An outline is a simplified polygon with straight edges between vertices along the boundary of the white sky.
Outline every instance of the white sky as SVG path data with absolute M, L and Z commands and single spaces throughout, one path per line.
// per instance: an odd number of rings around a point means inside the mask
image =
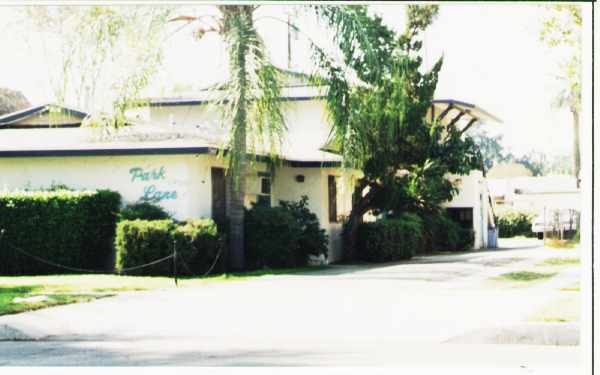
M 519 155 L 534 149 L 548 153 L 570 154 L 572 145 L 571 120 L 568 110 L 558 110 L 551 107 L 552 99 L 558 90 L 554 76 L 558 57 L 551 54 L 538 38 L 540 19 L 543 9 L 535 4 L 473 4 L 441 4 L 439 17 L 427 32 L 425 40 L 425 62 L 430 65 L 443 53 L 444 63 L 436 95 L 439 99 L 451 98 L 474 103 L 504 120 L 502 125 L 486 125 L 491 131 L 504 134 L 504 145 Z M 43 39 L 42 35 L 22 35 L 31 32 L 23 29 L 14 16 L 15 8 L 0 7 L 0 25 L 4 25 L 0 38 L 3 53 L 0 58 L 0 86 L 21 90 L 33 104 L 53 101 L 48 76 L 49 60 L 40 44 Z M 218 35 L 208 34 L 200 42 L 191 37 L 191 29 L 184 29 L 165 41 L 165 64 L 146 94 L 154 96 L 169 95 L 169 89 L 177 84 L 205 85 L 223 78 L 225 57 Z M 265 18 L 258 24 L 275 63 L 285 68 L 287 60 L 287 29 L 284 24 Z M 380 14 L 385 22 L 399 31 L 403 29 L 404 5 L 392 4 L 371 5 L 372 11 Z M 302 71 L 311 65 L 306 41 L 301 36 L 293 45 L 294 68 Z M 331 41 L 331 35 L 324 34 L 320 28 L 306 18 L 300 18 L 302 29 L 320 45 Z M 262 6 L 259 14 L 285 17 L 286 6 Z M 197 6 L 192 12 L 198 14 L 213 14 L 217 11 L 211 6 Z

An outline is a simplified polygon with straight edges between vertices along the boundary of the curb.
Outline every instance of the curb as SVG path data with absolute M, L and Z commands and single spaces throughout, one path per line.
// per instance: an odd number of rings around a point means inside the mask
M 22 326 L 18 324 L 10 323 L 4 323 L 0 322 L 0 342 L 5 341 L 37 341 L 42 339 L 47 336 L 37 328 L 28 325 Z
M 29 336 L 22 331 L 14 328 L 6 324 L 0 324 L 0 341 L 27 341 L 38 340 L 30 336 Z

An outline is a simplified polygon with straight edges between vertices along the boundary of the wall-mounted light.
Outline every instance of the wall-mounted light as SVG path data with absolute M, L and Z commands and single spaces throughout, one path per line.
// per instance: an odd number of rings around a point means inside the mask
M 303 175 L 296 175 L 295 178 L 296 182 L 302 183 L 303 181 L 304 183 L 305 177 L 304 175 Z

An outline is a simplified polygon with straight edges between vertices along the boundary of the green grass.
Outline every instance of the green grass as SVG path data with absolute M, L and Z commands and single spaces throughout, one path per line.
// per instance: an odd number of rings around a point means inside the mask
M 574 257 L 564 258 L 557 257 L 555 258 L 549 258 L 544 260 L 544 261 L 537 264 L 539 266 L 557 266 L 576 265 L 580 264 L 580 260 L 578 257 Z
M 579 245 L 579 241 L 569 240 L 550 239 L 546 239 L 544 242 L 544 246 L 547 247 L 558 249 L 571 249 L 576 247 Z
M 36 285 L 29 285 L 27 286 L 0 286 L 0 315 L 12 314 L 27 311 L 34 310 L 46 307 L 60 305 L 77 302 L 86 302 L 98 298 L 103 297 L 103 295 L 68 294 L 44 293 L 44 286 Z M 47 295 L 48 299 L 43 301 L 33 302 L 25 302 L 15 303 L 14 299 L 19 297 L 21 298 L 37 296 L 40 295 Z
M 526 271 L 518 271 L 506 273 L 499 275 L 496 279 L 509 281 L 524 282 L 538 281 L 548 279 L 556 275 L 555 271 L 551 273 L 546 273 Z
M 94 299 L 109 296 L 121 292 L 131 292 L 171 288 L 175 287 L 173 278 L 167 277 L 156 277 L 86 274 L 82 275 L 16 276 L 0 276 L 0 315 L 11 314 L 64 304 L 90 301 Z M 213 275 L 204 278 L 192 277 L 179 278 L 178 287 L 192 287 L 214 282 L 239 281 L 260 277 L 274 275 L 295 274 L 313 272 L 325 269 L 328 266 L 320 266 L 290 269 L 268 269 L 236 273 Z M 13 303 L 15 297 L 48 296 L 48 300 L 34 303 Z

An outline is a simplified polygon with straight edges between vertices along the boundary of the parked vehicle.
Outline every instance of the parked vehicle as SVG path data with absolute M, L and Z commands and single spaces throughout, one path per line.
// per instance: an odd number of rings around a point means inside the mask
M 536 233 L 538 239 L 543 239 L 545 233 L 551 232 L 558 234 L 573 233 L 577 230 L 577 226 L 579 214 L 578 210 L 570 209 L 562 209 L 558 210 L 549 210 L 545 212 L 545 218 L 543 213 L 542 213 L 535 217 L 532 222 L 532 232 Z

